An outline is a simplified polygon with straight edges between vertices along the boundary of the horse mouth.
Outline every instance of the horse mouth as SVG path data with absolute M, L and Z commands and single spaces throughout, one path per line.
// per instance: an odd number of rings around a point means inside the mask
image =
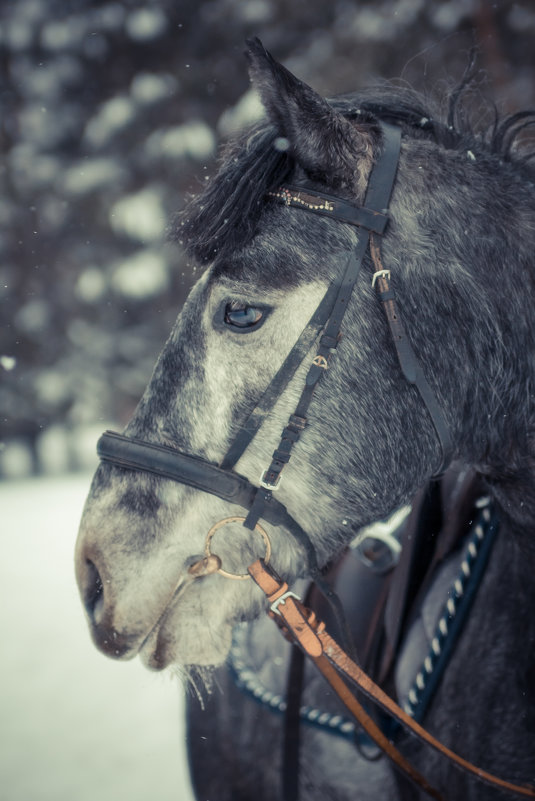
M 201 666 L 209 668 L 216 667 L 224 663 L 230 651 L 233 627 L 239 622 L 252 621 L 258 617 L 261 608 L 254 606 L 247 610 L 241 609 L 234 614 L 206 616 L 206 602 L 199 606 L 189 607 L 187 597 L 183 603 L 183 598 L 193 581 L 190 577 L 185 577 L 176 588 L 175 592 L 138 648 L 138 653 L 144 666 L 151 670 L 161 671 L 173 665 L 184 667 Z
M 170 651 L 171 639 L 165 634 L 165 628 L 176 609 L 178 603 L 192 582 L 190 576 L 184 576 L 178 583 L 170 598 L 158 618 L 140 644 L 138 652 L 143 662 L 148 668 L 158 671 L 163 670 L 170 665 L 173 660 Z

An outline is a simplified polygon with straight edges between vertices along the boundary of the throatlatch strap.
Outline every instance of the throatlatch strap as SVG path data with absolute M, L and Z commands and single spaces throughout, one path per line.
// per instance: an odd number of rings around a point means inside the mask
M 428 382 L 418 359 L 408 338 L 397 307 L 395 294 L 390 285 L 389 279 L 390 271 L 384 269 L 379 246 L 372 235 L 370 241 L 370 250 L 377 277 L 376 284 L 385 312 L 400 367 L 407 382 L 416 387 L 428 411 L 432 421 L 442 449 L 442 459 L 441 466 L 435 474 L 436 477 L 445 470 L 451 460 L 453 448 L 451 436 L 442 411 Z

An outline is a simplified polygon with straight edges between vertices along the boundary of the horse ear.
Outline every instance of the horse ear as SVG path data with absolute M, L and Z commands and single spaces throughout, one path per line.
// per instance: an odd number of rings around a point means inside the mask
M 333 188 L 347 187 L 358 195 L 364 190 L 373 158 L 373 142 L 378 133 L 376 124 L 351 122 L 333 109 L 329 103 L 275 60 L 265 49 L 257 37 L 247 41 L 248 48 L 249 72 L 253 84 L 258 91 L 268 115 L 282 136 L 289 141 L 292 153 L 297 161 L 311 177 Z

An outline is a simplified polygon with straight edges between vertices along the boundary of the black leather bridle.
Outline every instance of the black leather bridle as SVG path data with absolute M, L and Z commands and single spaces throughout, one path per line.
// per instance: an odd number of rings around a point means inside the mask
M 171 447 L 140 440 L 109 431 L 102 435 L 96 448 L 100 459 L 119 467 L 153 474 L 182 483 L 213 495 L 248 510 L 243 525 L 253 531 L 260 519 L 287 529 L 304 548 L 307 559 L 307 571 L 313 579 L 318 577 L 318 566 L 314 547 L 308 535 L 282 504 L 273 495 L 281 480 L 281 473 L 307 423 L 307 413 L 315 388 L 328 367 L 328 361 L 338 345 L 342 321 L 369 245 L 373 256 L 379 251 L 374 238 L 383 234 L 388 222 L 388 207 L 396 175 L 401 143 L 401 129 L 382 122 L 383 148 L 371 172 L 363 206 L 357 206 L 340 198 L 310 190 L 303 186 L 284 185 L 269 195 L 291 206 L 359 227 L 360 231 L 357 246 L 349 255 L 343 272 L 331 285 L 292 349 L 253 410 L 242 424 L 221 463 L 216 465 L 199 457 L 183 453 Z M 251 442 L 275 402 L 284 390 L 320 334 L 318 349 L 306 376 L 305 385 L 295 411 L 290 417 L 268 467 L 257 486 L 232 469 Z M 452 448 L 451 438 L 440 407 L 427 381 L 403 328 L 398 311 L 390 313 L 386 310 L 402 373 L 417 388 L 429 412 L 442 448 L 441 473 L 450 461 Z M 386 308 L 394 308 L 395 296 L 387 281 L 387 270 L 378 270 L 373 278 L 381 277 L 379 295 Z

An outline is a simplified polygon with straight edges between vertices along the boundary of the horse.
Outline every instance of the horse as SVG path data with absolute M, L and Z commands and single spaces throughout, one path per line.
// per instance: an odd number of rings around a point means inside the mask
M 524 784 L 535 777 L 535 600 L 533 531 L 535 520 L 535 342 L 531 309 L 534 303 L 535 193 L 529 148 L 521 149 L 521 130 L 535 121 L 533 112 L 517 112 L 474 131 L 463 108 L 464 85 L 450 96 L 446 120 L 410 89 L 390 84 L 326 100 L 273 59 L 257 39 L 248 48 L 250 77 L 262 100 L 266 116 L 227 145 L 217 174 L 176 220 L 175 236 L 206 269 L 188 296 L 134 415 L 121 435 L 106 435 L 82 518 L 76 549 L 76 574 L 93 639 L 100 651 L 116 659 L 139 657 L 150 670 L 175 669 L 198 689 L 188 710 L 190 760 L 197 798 L 267 801 L 281 796 L 281 713 L 285 707 L 285 674 L 292 649 L 265 615 L 267 600 L 246 569 L 261 556 L 291 585 L 304 586 L 315 560 L 315 579 L 328 572 L 373 522 L 399 515 L 388 536 L 407 526 L 406 506 L 420 507 L 449 465 L 475 477 L 479 490 L 467 517 L 496 520 L 494 539 L 471 607 L 422 719 L 427 731 L 483 769 Z M 300 799 L 417 799 L 426 795 L 365 746 L 322 678 L 306 666 L 300 715 L 312 725 L 301 726 L 298 758 Z M 401 636 L 389 681 L 389 691 L 410 698 L 418 620 L 431 615 L 440 625 L 444 591 L 467 561 L 451 551 L 438 565 Z M 506 790 L 484 786 L 401 730 L 388 734 L 450 801 L 511 798 Z M 394 128 L 400 144 L 389 188 L 366 224 L 361 219 L 373 179 Z M 319 314 L 335 287 L 345 306 L 340 332 L 329 338 Z M 407 379 L 395 338 L 403 339 L 418 365 L 422 384 Z M 340 277 L 367 236 L 375 250 L 363 247 L 353 283 L 342 298 Z M 308 396 L 306 415 L 296 415 L 312 371 L 321 376 Z M 360 215 L 357 224 L 328 213 L 341 209 Z M 285 471 L 270 478 L 272 451 Z M 395 293 L 394 322 L 383 312 Z M 287 453 L 281 457 L 280 430 L 286 431 Z

